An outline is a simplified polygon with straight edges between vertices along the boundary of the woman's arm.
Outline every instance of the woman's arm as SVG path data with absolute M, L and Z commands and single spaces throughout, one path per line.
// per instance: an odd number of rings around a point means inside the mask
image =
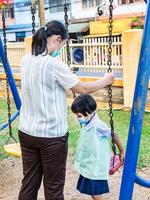
M 88 94 L 93 93 L 107 86 L 112 84 L 114 81 L 114 77 L 112 73 L 106 73 L 102 79 L 100 80 L 99 80 L 92 82 L 80 82 L 70 89 L 73 91 L 73 92 L 81 94 Z

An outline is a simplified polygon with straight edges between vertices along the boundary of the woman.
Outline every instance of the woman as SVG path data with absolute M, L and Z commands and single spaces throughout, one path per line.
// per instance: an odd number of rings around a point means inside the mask
M 32 52 L 24 56 L 21 66 L 22 101 L 21 111 L 20 111 L 19 134 L 20 143 L 22 152 L 23 170 L 24 177 L 22 181 L 22 184 L 19 195 L 19 200 L 37 200 L 37 196 L 41 183 L 43 177 L 45 200 L 63 200 L 64 198 L 63 192 L 65 179 L 66 163 L 68 144 L 67 106 L 66 97 L 67 90 L 71 89 L 74 93 L 86 94 L 94 92 L 104 87 L 113 83 L 114 79 L 112 74 L 106 74 L 103 79 L 88 83 L 80 82 L 74 74 L 70 70 L 67 65 L 54 57 L 59 54 L 59 50 L 63 47 L 67 39 L 67 33 L 63 24 L 58 21 L 52 21 L 47 23 L 45 27 L 40 28 L 33 37 L 32 46 Z

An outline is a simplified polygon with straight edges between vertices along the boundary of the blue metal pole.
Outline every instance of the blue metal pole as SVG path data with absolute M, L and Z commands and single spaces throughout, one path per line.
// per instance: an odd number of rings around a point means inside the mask
M 7 73 L 8 77 L 8 80 L 12 93 L 16 106 L 17 110 L 20 110 L 21 105 L 21 101 L 19 95 L 15 82 L 13 76 L 10 65 L 8 61 L 8 60 L 5 59 L 5 53 L 3 43 L 1 37 L 0 38 L 0 57 L 4 67 L 5 73 Z
M 143 36 L 139 63 L 135 88 L 134 98 L 131 115 L 131 116 L 128 139 L 126 152 L 124 169 L 123 174 L 119 200 L 132 200 L 132 197 L 133 191 L 136 175 L 136 169 L 139 151 L 140 145 L 141 134 L 143 122 L 143 118 L 145 110 L 145 106 L 147 95 L 148 86 L 150 74 L 150 0 L 148 0 L 147 5 L 147 9 L 144 28 L 143 32 Z

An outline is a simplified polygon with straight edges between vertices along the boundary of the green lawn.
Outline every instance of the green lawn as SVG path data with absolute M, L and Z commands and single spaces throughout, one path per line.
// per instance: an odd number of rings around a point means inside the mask
M 144 121 L 142 138 L 138 166 L 141 167 L 150 166 L 150 115 L 149 113 L 145 113 L 145 117 Z M 124 111 L 116 111 L 115 109 L 114 114 L 114 121 L 115 131 L 119 134 L 123 141 L 124 145 L 125 147 L 126 145 L 130 116 L 130 112 Z M 70 134 L 69 141 L 69 145 L 70 151 L 74 154 L 77 142 L 79 135 L 80 128 L 79 124 L 75 118 L 75 116 L 71 113 L 69 109 L 68 110 L 68 117 Z M 3 150 L 3 146 L 5 143 L 8 137 L 8 129 L 6 129 L 0 132 L 0 154 L 1 158 L 7 157 L 6 156 Z M 0 124 L 2 124 L 7 118 L 7 109 L 6 104 L 3 99 L 0 99 Z M 102 120 L 106 121 L 107 123 L 109 122 L 108 111 L 106 110 L 98 110 L 98 114 Z M 18 120 L 16 120 L 13 124 L 13 131 L 14 135 L 18 140 L 17 135 L 17 130 Z M 12 107 L 12 112 L 16 110 L 13 104 Z

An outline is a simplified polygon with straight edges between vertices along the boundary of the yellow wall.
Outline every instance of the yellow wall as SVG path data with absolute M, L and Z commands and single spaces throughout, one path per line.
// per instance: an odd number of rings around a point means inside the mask
M 142 34 L 142 30 L 136 29 L 135 30 L 133 29 L 134 30 L 125 31 L 122 36 L 123 46 L 123 74 L 124 92 L 124 106 L 126 107 L 130 107 L 132 106 L 135 83 L 137 72 L 139 60 L 141 46 Z
M 90 35 L 101 34 L 106 34 L 107 36 L 108 32 L 108 19 L 103 20 L 99 21 L 94 21 L 90 22 Z M 113 24 L 113 33 L 121 33 L 132 28 L 130 28 L 131 18 L 123 18 L 121 19 L 114 19 Z
M 31 35 L 30 37 L 26 37 L 25 40 L 25 52 L 27 53 L 31 51 L 32 39 Z

